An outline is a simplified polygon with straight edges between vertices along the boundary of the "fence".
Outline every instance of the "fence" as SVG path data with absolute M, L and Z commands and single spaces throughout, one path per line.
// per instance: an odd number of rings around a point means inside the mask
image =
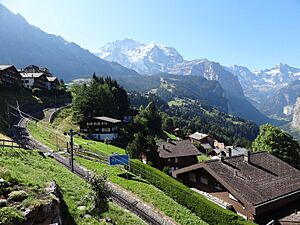
M 22 147 L 15 142 L 15 141 L 3 139 L 0 139 L 0 147 L 4 148 L 5 147 L 16 148 L 20 148 Z

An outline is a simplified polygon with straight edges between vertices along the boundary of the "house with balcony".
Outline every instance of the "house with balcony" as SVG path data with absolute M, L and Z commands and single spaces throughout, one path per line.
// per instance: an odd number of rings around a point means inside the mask
M 48 83 L 47 77 L 44 73 L 40 72 L 35 73 L 25 72 L 21 72 L 22 79 L 22 83 L 25 88 L 30 89 L 37 88 L 44 89 L 48 89 L 48 88 L 47 81 Z
M 16 68 L 12 65 L 0 65 L 0 80 L 3 84 L 3 85 L 7 86 L 14 85 L 18 85 L 20 86 L 22 81 L 21 80 L 22 78 L 20 74 Z
M 228 157 L 222 157 L 216 160 L 211 160 L 179 169 L 172 172 L 172 176 L 183 181 L 183 183 L 202 192 L 206 193 L 206 196 L 210 196 L 210 200 L 217 204 L 221 203 L 239 215 L 249 220 L 253 220 L 260 224 L 266 224 L 272 220 L 276 221 L 300 209 L 300 171 L 284 162 L 272 155 L 266 152 L 251 153 L 248 151 L 243 155 Z
M 106 139 L 111 140 L 117 139 L 119 137 L 119 133 L 120 125 L 122 122 L 121 120 L 109 117 L 103 116 L 99 116 L 101 117 L 95 117 L 89 118 L 84 121 L 79 123 L 80 129 L 81 134 L 85 134 L 94 139 L 102 141 Z

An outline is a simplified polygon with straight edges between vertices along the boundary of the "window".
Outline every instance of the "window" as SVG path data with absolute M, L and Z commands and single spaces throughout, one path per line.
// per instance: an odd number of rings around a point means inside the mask
M 178 163 L 178 158 L 175 158 L 174 161 L 176 163 Z
M 29 80 L 25 80 L 25 83 L 29 83 Z
M 102 128 L 102 132 L 110 132 L 110 128 Z
M 208 179 L 203 177 L 200 177 L 200 182 L 203 184 L 208 185 Z
M 195 183 L 196 183 L 196 175 L 192 173 L 189 173 L 189 180 Z
M 99 128 L 96 128 L 95 131 L 99 131 Z
M 107 125 L 107 122 L 102 122 L 102 125 Z

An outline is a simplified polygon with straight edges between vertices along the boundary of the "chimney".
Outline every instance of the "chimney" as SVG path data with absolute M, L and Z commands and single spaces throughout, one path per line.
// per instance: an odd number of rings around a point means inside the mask
M 246 152 L 244 154 L 244 161 L 248 163 L 250 163 L 250 151 L 246 150 Z
M 220 156 L 220 161 L 223 162 L 225 158 L 225 157 L 222 153 Z
M 170 143 L 170 138 L 167 138 L 167 143 Z

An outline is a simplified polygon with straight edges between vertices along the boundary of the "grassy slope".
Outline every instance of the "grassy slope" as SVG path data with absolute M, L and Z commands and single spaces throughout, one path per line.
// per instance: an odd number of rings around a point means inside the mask
M 102 173 L 104 169 L 109 172 L 111 181 L 118 184 L 124 188 L 135 193 L 141 198 L 147 202 L 152 204 L 169 216 L 181 224 L 205 224 L 202 220 L 186 208 L 180 205 L 161 191 L 146 181 L 142 180 L 136 178 L 129 180 L 122 178 L 123 170 L 117 167 L 110 167 L 106 165 L 101 164 L 85 160 L 80 158 L 76 158 L 77 161 L 89 169 L 94 170 L 99 173 Z M 97 153 L 111 154 L 113 153 L 124 154 L 125 150 L 112 145 L 107 145 L 101 142 L 97 142 L 90 140 L 86 140 L 75 136 L 74 141 L 75 143 L 93 151 Z M 44 122 L 41 127 L 38 122 L 37 126 L 33 123 L 29 123 L 29 130 L 31 135 L 46 145 L 53 149 L 57 148 L 56 147 L 55 142 L 55 136 L 52 131 L 45 130 L 42 126 L 45 126 Z M 54 121 L 55 126 L 59 126 L 59 123 L 65 123 L 64 120 L 59 119 L 61 122 Z M 177 138 L 169 134 L 165 132 L 165 135 L 171 138 Z M 131 176 L 135 177 L 133 174 Z M 68 119 L 68 115 L 66 118 Z
M 0 166 L 5 168 L 10 171 L 11 175 L 16 178 L 23 185 L 37 192 L 41 192 L 49 181 L 55 180 L 60 187 L 65 201 L 72 216 L 75 220 L 77 224 L 87 225 L 90 224 L 100 224 L 95 218 L 86 219 L 82 218 L 83 215 L 77 209 L 78 206 L 84 205 L 84 201 L 82 199 L 88 194 L 90 190 L 86 182 L 70 172 L 66 168 L 56 163 L 52 158 L 43 158 L 41 155 L 34 151 L 30 151 L 11 149 L 0 149 Z M 133 215 L 122 210 L 115 205 L 111 203 L 109 212 L 105 213 L 102 217 L 110 217 L 119 224 L 145 224 L 141 220 Z M 90 201 L 87 205 L 91 205 Z
M 109 172 L 109 179 L 113 182 L 134 193 L 146 202 L 150 203 L 155 206 L 167 215 L 174 219 L 177 223 L 184 225 L 196 225 L 207 224 L 189 210 L 179 204 L 171 198 L 165 195 L 162 191 L 148 183 L 147 181 L 140 178 L 132 174 L 127 174 L 125 171 L 118 167 L 112 167 L 108 165 L 101 164 L 97 162 L 94 162 L 79 158 L 75 159 L 85 167 L 96 172 L 101 174 L 105 170 Z M 127 180 L 127 175 L 129 176 Z

